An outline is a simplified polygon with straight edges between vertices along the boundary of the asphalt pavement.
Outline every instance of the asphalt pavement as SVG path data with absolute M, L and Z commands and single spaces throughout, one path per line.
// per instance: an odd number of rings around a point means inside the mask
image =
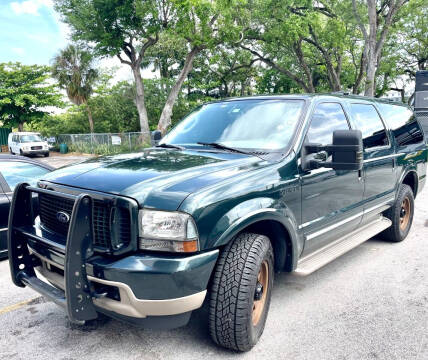
M 271 306 L 264 333 L 259 343 L 248 353 L 238 354 L 217 347 L 209 338 L 206 306 L 194 312 L 188 326 L 168 331 L 156 331 L 137 328 L 114 320 L 100 321 L 90 326 L 79 327 L 69 323 L 63 311 L 53 303 L 47 302 L 31 289 L 15 287 L 10 280 L 8 260 L 0 261 L 0 359 L 59 359 L 63 360 L 80 359 L 229 359 L 373 359 L 428 360 L 428 187 L 416 199 L 416 211 L 412 229 L 407 239 L 402 243 L 394 244 L 372 239 L 307 277 L 300 277 L 290 274 L 276 275 Z

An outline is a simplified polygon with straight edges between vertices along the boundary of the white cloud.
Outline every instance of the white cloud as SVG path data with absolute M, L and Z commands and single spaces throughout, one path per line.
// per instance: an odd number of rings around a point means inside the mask
M 25 49 L 18 47 L 15 47 L 11 48 L 11 51 L 18 55 L 24 55 L 25 53 Z
M 24 14 L 28 14 L 38 16 L 39 14 L 38 9 L 44 6 L 45 6 L 49 8 L 53 8 L 53 4 L 52 0 L 28 0 L 21 2 L 15 1 L 10 4 L 12 9 L 15 14 L 19 15 Z

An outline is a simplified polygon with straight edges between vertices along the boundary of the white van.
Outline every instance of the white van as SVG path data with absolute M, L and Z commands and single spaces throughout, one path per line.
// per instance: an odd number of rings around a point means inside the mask
M 46 157 L 50 156 L 49 155 L 49 147 L 47 142 L 42 139 L 39 133 L 27 132 L 14 132 L 9 134 L 8 139 L 8 144 L 9 150 L 11 154 L 28 155 L 36 155 L 40 154 Z

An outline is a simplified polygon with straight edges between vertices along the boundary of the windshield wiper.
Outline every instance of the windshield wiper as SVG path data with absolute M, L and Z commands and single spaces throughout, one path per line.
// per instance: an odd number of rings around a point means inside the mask
M 168 148 L 180 150 L 185 150 L 185 148 L 181 146 L 180 146 L 166 143 L 162 143 L 155 146 L 156 147 Z
M 249 152 L 235 148 L 231 147 L 229 147 L 220 143 L 212 142 L 206 143 L 208 142 L 198 142 L 196 143 L 202 145 L 206 146 L 210 146 L 214 148 L 228 151 L 233 152 L 239 153 L 247 155 L 255 156 L 263 160 L 266 160 L 257 154 L 253 152 Z

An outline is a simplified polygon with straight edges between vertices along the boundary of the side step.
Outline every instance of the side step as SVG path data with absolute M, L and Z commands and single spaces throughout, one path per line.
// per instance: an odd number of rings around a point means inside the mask
M 357 229 L 343 237 L 327 245 L 313 253 L 306 256 L 298 261 L 298 265 L 294 273 L 297 275 L 305 276 L 310 274 L 361 244 L 392 225 L 392 222 L 388 219 L 382 216 L 381 216 L 374 221 L 362 227 Z

